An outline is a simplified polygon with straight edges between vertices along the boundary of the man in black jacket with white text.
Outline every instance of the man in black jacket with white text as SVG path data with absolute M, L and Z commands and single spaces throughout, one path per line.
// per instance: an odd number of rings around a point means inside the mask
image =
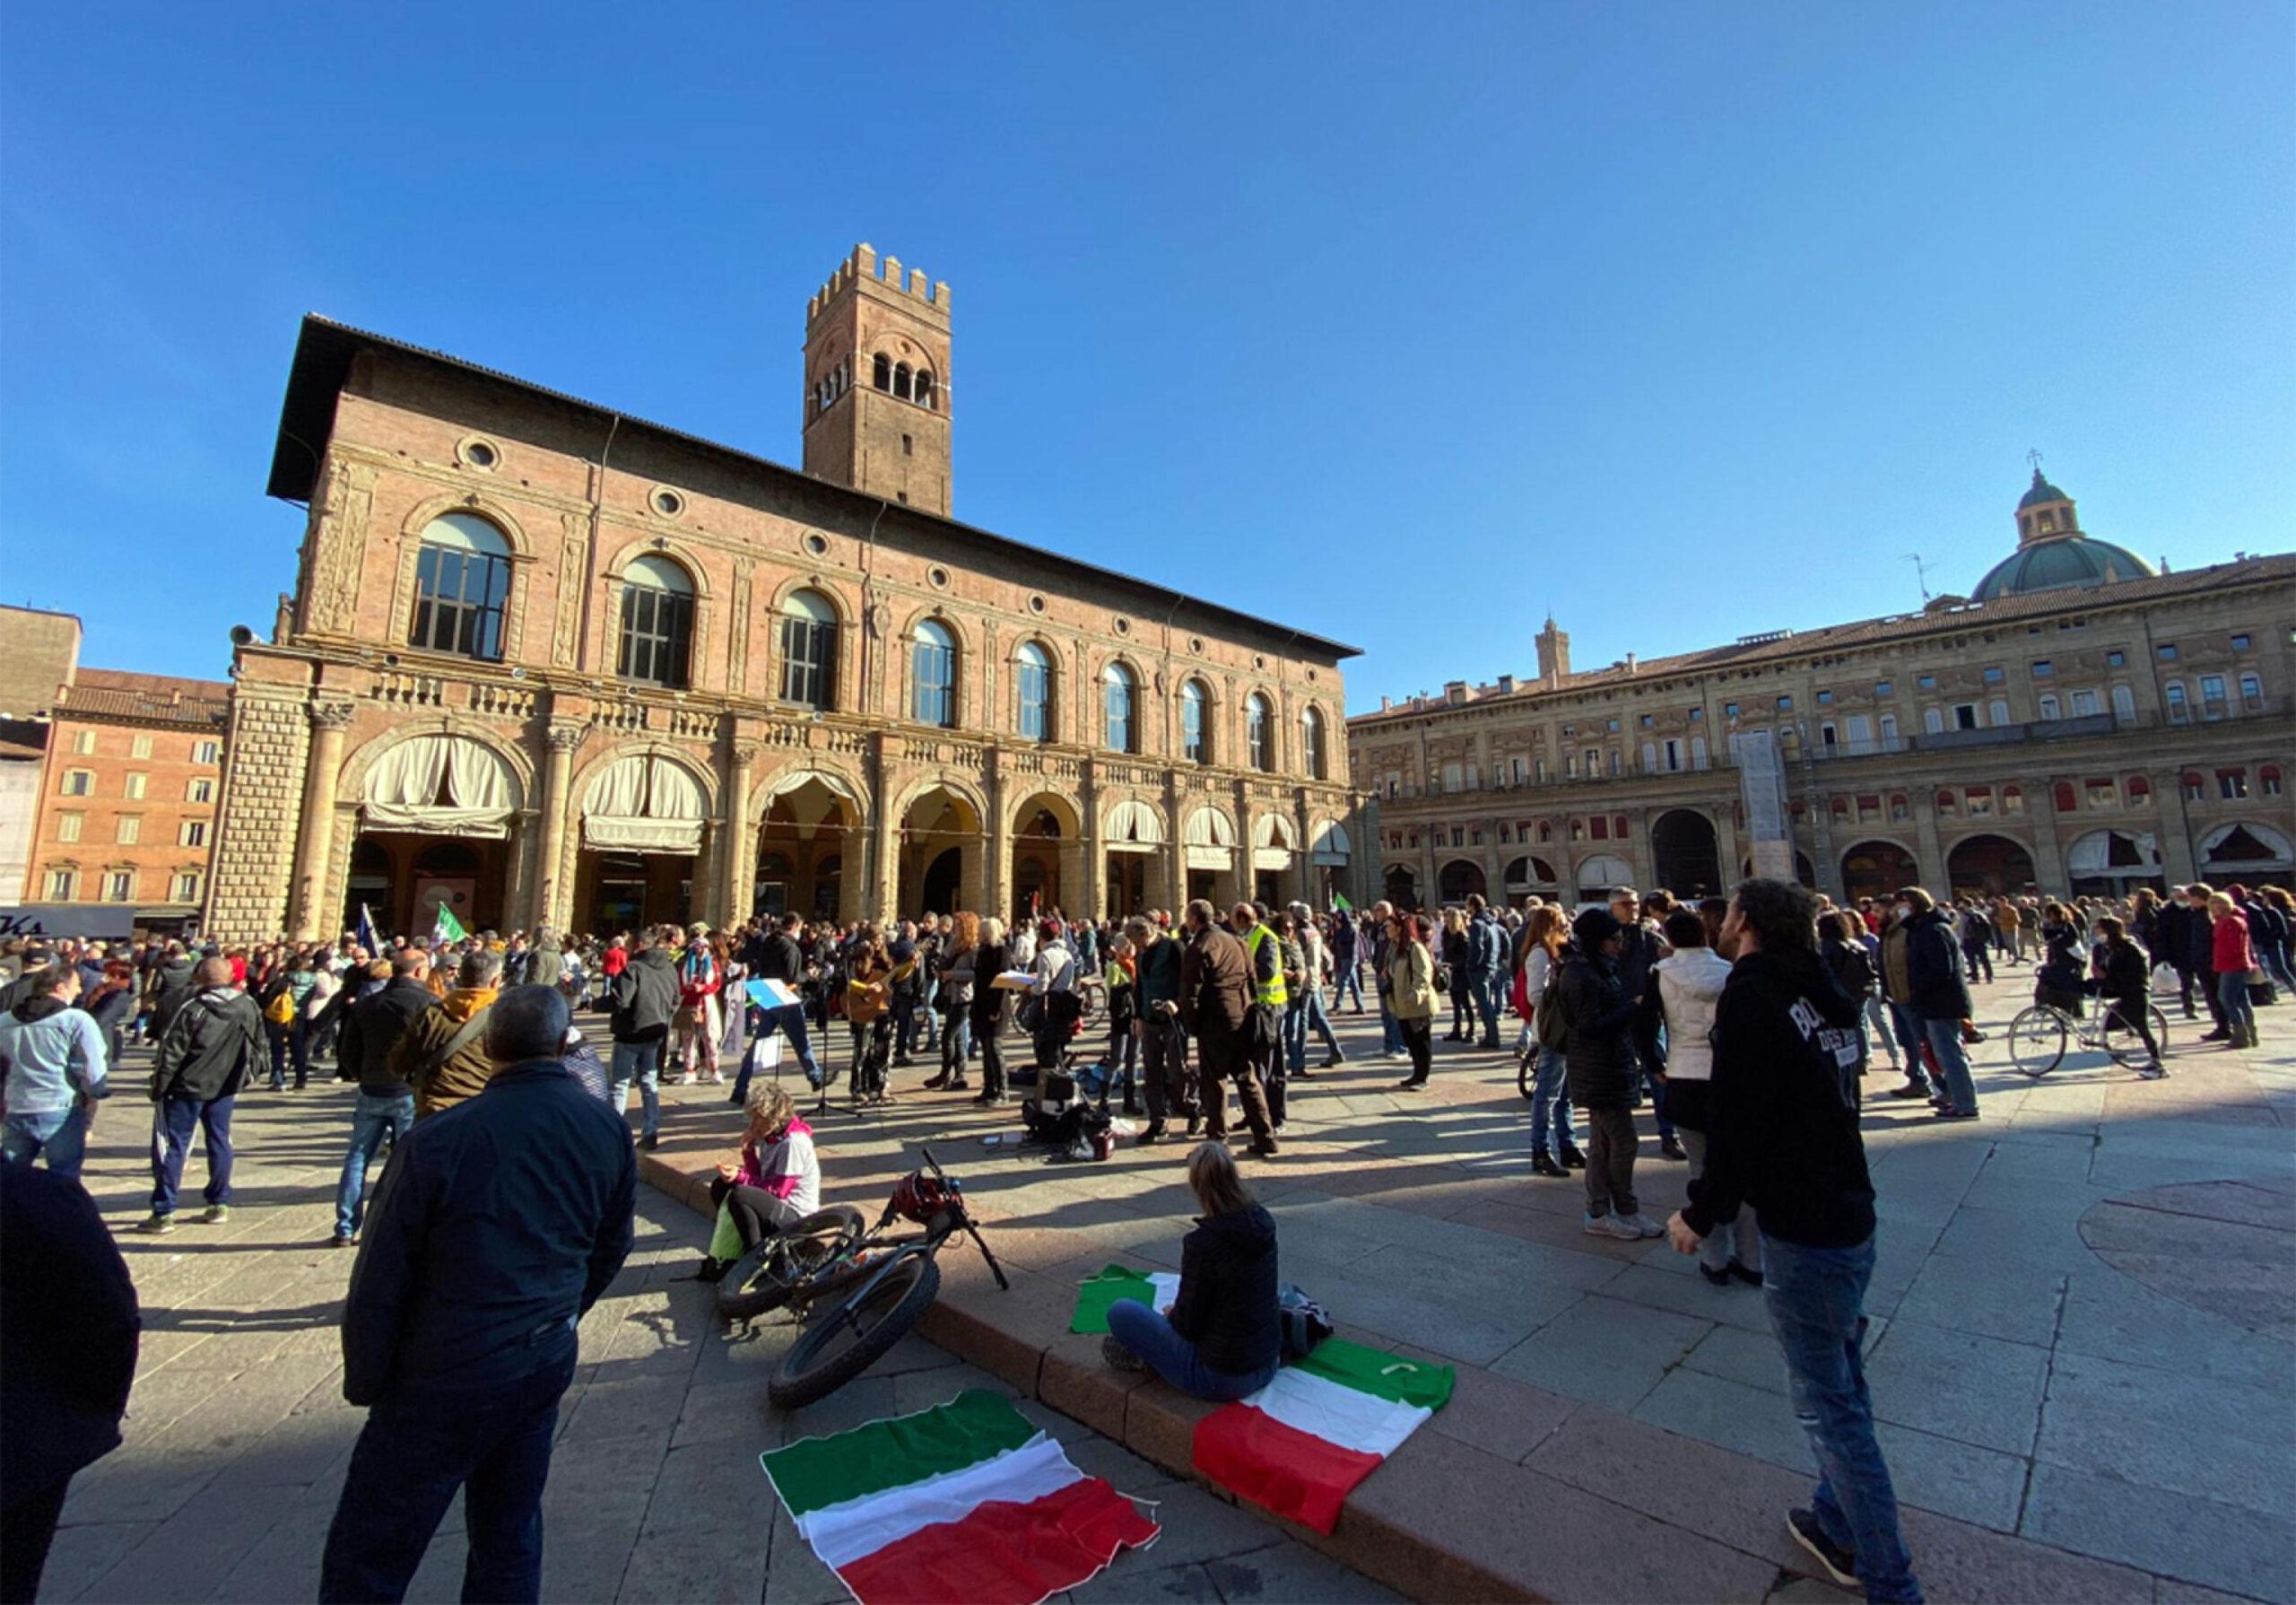
M 1758 1210 L 1769 1315 L 1787 1363 L 1794 1409 L 1806 1429 L 1821 1474 L 1811 1507 L 1789 1513 L 1789 1532 L 1841 1586 L 1863 1585 L 1869 1601 L 1918 1601 L 1921 1598 L 1899 1529 L 1893 1488 L 1877 1442 L 1859 1351 L 1866 1322 L 1861 1305 L 1874 1262 L 1874 1198 L 1848 1080 L 1860 1072 L 1860 1007 L 1838 988 L 1818 956 L 1812 894 L 1789 882 L 1754 878 L 1740 885 L 1723 928 L 1721 947 L 1736 959 L 1716 1008 L 1707 1165 L 1667 1228 L 1672 1245 L 1687 1255 L 1747 1203 Z

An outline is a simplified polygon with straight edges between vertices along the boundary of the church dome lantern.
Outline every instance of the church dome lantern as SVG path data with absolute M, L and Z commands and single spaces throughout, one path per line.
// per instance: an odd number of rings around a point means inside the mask
M 2017 504 L 2018 550 L 1987 572 L 1972 593 L 1978 603 L 2041 590 L 2093 586 L 2153 575 L 2153 566 L 2124 547 L 2085 536 L 2080 528 L 2073 498 L 2043 476 L 2035 453 L 2031 484 Z

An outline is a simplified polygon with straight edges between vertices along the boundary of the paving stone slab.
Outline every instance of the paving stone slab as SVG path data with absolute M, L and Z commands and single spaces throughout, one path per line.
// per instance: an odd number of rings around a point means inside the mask
M 2280 1602 L 2296 1600 L 2296 1531 L 2286 1519 L 2284 1501 L 2275 1514 L 2170 1492 L 2074 1468 L 2046 1463 L 2036 1465 L 2022 1531 L 2025 1535 L 2055 1545 L 2113 1559 L 2172 1578 Z
M 1657 1387 L 1667 1371 L 1713 1329 L 1713 1322 L 1587 1295 L 1490 1365 L 1492 1370 L 1567 1397 L 1627 1411 Z

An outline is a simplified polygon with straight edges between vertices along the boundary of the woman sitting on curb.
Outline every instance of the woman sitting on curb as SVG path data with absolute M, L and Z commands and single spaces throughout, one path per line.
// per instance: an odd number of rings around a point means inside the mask
M 1281 1360 L 1276 1241 L 1273 1219 L 1245 1187 L 1226 1146 L 1208 1140 L 1197 1147 L 1189 1157 L 1187 1179 L 1204 1214 L 1183 1242 L 1180 1282 L 1169 1317 L 1135 1300 L 1119 1300 L 1110 1306 L 1103 1354 L 1113 1368 L 1135 1372 L 1152 1371 L 1183 1392 L 1211 1401 L 1231 1401 L 1255 1392 L 1273 1377 Z
M 712 1207 L 730 1201 L 731 1214 L 744 1249 L 819 1209 L 820 1173 L 810 1126 L 796 1116 L 793 1100 L 778 1084 L 762 1084 L 752 1092 L 745 1105 L 750 1122 L 737 1164 L 719 1164 L 718 1178 L 711 1182 Z

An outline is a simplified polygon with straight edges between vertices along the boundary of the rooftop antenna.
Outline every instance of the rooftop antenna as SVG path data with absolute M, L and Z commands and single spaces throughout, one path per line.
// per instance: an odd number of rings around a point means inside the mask
M 1912 563 L 1916 567 L 1918 582 L 1925 606 L 1933 599 L 1931 591 L 1926 584 L 1926 571 L 1932 564 L 1925 561 L 1919 553 L 1904 554 L 1903 560 Z

